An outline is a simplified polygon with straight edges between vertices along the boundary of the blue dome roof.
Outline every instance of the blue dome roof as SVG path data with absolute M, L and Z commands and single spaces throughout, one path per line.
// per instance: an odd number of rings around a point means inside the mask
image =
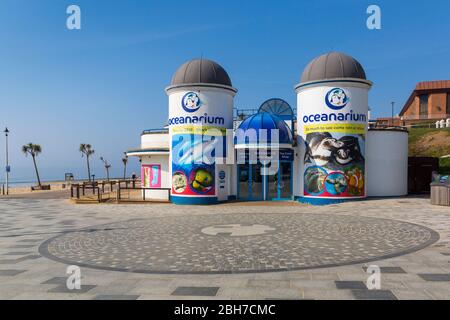
M 268 130 L 267 135 L 267 143 L 271 143 L 271 129 L 278 129 L 279 141 L 280 144 L 292 144 L 292 133 L 290 129 L 287 125 L 284 120 L 272 114 L 266 112 L 262 112 L 251 116 L 244 120 L 239 126 L 236 132 L 235 137 L 235 144 L 241 144 L 245 137 L 245 144 L 255 144 L 259 142 L 264 142 L 264 136 L 260 139 L 259 135 L 260 135 L 259 129 L 264 129 Z M 255 130 L 256 134 L 257 141 L 250 141 L 252 136 L 250 135 L 246 136 L 246 131 L 250 129 Z

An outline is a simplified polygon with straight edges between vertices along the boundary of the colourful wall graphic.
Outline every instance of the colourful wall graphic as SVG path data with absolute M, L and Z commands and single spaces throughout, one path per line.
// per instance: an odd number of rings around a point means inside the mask
M 141 172 L 142 186 L 145 188 L 161 188 L 161 165 L 159 164 L 152 164 L 148 165 L 142 165 L 141 170 L 143 171 Z
M 323 197 L 361 197 L 365 196 L 365 161 L 364 157 L 365 139 L 365 134 L 353 134 L 330 132 L 315 132 L 307 134 L 306 139 L 306 151 L 304 161 L 305 165 L 304 180 L 304 195 L 308 196 Z
M 204 154 L 209 153 L 214 146 L 211 141 L 203 141 L 201 136 L 197 136 L 188 134 L 182 135 L 174 135 L 172 141 L 172 195 L 215 195 L 215 162 L 207 164 L 203 160 Z

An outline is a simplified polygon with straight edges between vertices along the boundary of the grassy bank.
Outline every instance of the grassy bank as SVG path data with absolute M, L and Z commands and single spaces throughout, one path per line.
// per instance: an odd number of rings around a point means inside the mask
M 441 157 L 446 155 L 450 155 L 450 129 L 420 128 L 414 128 L 409 130 L 409 156 L 416 156 Z M 440 159 L 440 174 L 450 174 L 450 158 Z

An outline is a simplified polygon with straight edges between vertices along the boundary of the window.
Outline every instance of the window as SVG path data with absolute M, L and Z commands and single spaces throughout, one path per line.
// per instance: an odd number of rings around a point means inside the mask
M 421 95 L 420 98 L 420 116 L 427 116 L 428 114 L 428 95 Z

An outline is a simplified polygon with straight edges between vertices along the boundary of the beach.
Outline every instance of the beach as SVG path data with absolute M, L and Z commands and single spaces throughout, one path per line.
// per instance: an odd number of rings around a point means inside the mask
M 54 181 L 52 182 L 42 182 L 42 185 L 50 185 L 50 190 L 40 190 L 32 191 L 30 187 L 37 186 L 37 183 L 14 183 L 9 186 L 9 195 L 15 195 L 31 193 L 47 193 L 56 191 L 69 190 L 70 188 L 70 183 L 63 181 Z M 5 189 L 6 187 L 3 183 L 0 186 L 0 197 L 4 196 L 3 191 L 3 185 Z

